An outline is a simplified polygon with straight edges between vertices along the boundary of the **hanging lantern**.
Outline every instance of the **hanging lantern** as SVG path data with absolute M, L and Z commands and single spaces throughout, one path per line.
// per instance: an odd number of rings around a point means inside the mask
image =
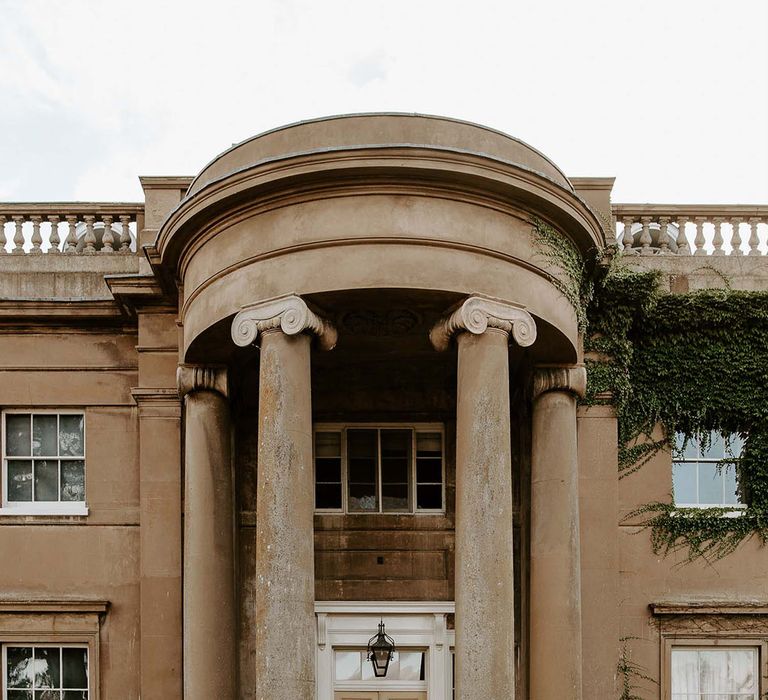
M 393 639 L 385 633 L 385 626 L 382 620 L 379 624 L 377 634 L 368 641 L 368 658 L 372 664 L 375 677 L 380 678 L 386 677 L 389 665 L 395 650 L 395 644 Z

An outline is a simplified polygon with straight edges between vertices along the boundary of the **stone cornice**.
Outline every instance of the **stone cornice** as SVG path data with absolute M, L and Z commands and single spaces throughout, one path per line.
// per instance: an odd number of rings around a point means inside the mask
M 218 366 L 190 365 L 180 365 L 177 370 L 177 380 L 178 396 L 183 398 L 186 394 L 196 391 L 211 391 L 219 393 L 224 397 L 228 397 L 227 372 L 226 367 Z
M 530 313 L 520 306 L 482 296 L 472 295 L 455 310 L 434 326 L 430 332 L 430 340 L 437 351 L 444 351 L 449 347 L 451 338 L 455 333 L 465 331 L 477 335 L 484 333 L 489 327 L 499 329 L 511 334 L 519 346 L 528 347 L 535 342 L 537 334 L 536 324 Z
M 0 613 L 44 614 L 48 613 L 71 614 L 95 614 L 102 615 L 106 613 L 110 605 L 109 601 L 96 599 L 90 600 L 44 598 L 36 599 L 24 599 L 2 598 L 0 602 Z
M 583 399 L 586 392 L 586 370 L 584 366 L 539 366 L 534 370 L 533 387 L 533 396 L 534 400 L 543 394 L 552 391 L 569 392 Z
M 286 295 L 244 307 L 233 319 L 231 330 L 233 340 L 240 348 L 254 343 L 259 333 L 278 328 L 287 335 L 295 335 L 309 330 L 317 336 L 321 349 L 332 350 L 337 341 L 337 333 L 334 327 L 311 310 L 300 296 L 294 295 Z

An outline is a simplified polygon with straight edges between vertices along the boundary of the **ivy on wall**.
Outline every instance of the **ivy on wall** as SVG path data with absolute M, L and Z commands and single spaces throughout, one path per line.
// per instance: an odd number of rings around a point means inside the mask
M 596 264 L 574 263 L 572 246 L 543 222 L 534 220 L 534 236 L 544 256 L 560 270 L 558 285 L 577 311 L 584 332 L 588 383 L 587 403 L 611 402 L 616 406 L 619 426 L 619 467 L 622 477 L 639 469 L 659 450 L 672 450 L 675 433 L 682 433 L 688 440 L 713 431 L 726 435 L 738 433 L 746 442 L 736 471 L 741 497 L 747 507 L 735 518 L 731 509 L 676 509 L 671 501 L 646 504 L 630 515 L 651 529 L 653 551 L 662 555 L 681 549 L 688 552 L 688 559 L 719 559 L 733 551 L 743 540 L 757 536 L 763 545 L 768 541 L 768 293 L 725 289 L 703 290 L 680 294 L 662 294 L 658 271 L 633 271 L 617 255 L 608 262 L 602 250 L 595 253 Z

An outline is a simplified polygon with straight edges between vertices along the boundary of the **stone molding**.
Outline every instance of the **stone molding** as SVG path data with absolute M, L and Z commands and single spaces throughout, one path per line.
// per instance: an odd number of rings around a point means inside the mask
M 584 397 L 586 393 L 586 384 L 587 380 L 586 369 L 583 365 L 576 366 L 539 366 L 534 370 L 533 387 L 533 400 L 547 392 L 554 391 L 569 392 L 580 398 Z
M 439 351 L 448 350 L 452 336 L 458 332 L 466 331 L 476 335 L 482 334 L 490 327 L 510 333 L 519 346 L 528 347 L 535 342 L 537 334 L 536 324 L 532 316 L 524 307 L 488 297 L 473 295 L 468 298 L 455 310 L 435 325 L 430 332 L 430 339 L 435 349 Z
M 189 365 L 180 365 L 177 370 L 177 384 L 178 394 L 181 398 L 194 391 L 211 391 L 219 393 L 224 397 L 228 397 L 227 380 L 227 371 L 225 367 L 217 366 Z
M 317 336 L 320 346 L 324 350 L 330 350 L 335 347 L 337 340 L 337 332 L 333 325 L 316 314 L 310 309 L 301 297 L 291 294 L 263 301 L 243 308 L 233 319 L 231 330 L 233 340 L 240 348 L 254 343 L 259 333 L 279 329 L 287 335 L 296 335 L 308 330 Z

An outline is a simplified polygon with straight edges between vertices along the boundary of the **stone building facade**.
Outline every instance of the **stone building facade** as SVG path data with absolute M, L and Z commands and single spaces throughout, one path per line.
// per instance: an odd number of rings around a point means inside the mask
M 653 555 L 647 534 L 624 516 L 640 504 L 669 496 L 672 486 L 671 456 L 660 452 L 641 473 L 618 480 L 616 416 L 610 406 L 582 406 L 586 377 L 578 317 L 532 234 L 532 219 L 544 220 L 583 254 L 619 241 L 640 268 L 661 269 L 672 291 L 718 285 L 724 272 L 739 289 L 768 289 L 764 250 L 768 207 L 712 207 L 612 204 L 610 178 L 569 178 L 546 156 L 514 138 L 477 125 L 436 117 L 380 114 L 331 118 L 279 128 L 239 144 L 212 160 L 196 178 L 143 176 L 144 203 L 0 203 L 0 406 L 2 413 L 3 499 L 0 514 L 0 633 L 3 700 L 232 700 L 616 699 L 622 691 L 616 665 L 629 637 L 633 660 L 653 681 L 646 696 L 671 699 L 677 648 L 698 656 L 732 654 L 709 661 L 753 673 L 754 687 L 716 697 L 753 698 L 766 691 L 768 552 L 748 541 L 723 562 L 680 567 L 678 558 Z M 374 679 L 364 649 L 381 620 L 398 647 L 386 679 Z M 729 620 L 755 619 L 749 635 Z

